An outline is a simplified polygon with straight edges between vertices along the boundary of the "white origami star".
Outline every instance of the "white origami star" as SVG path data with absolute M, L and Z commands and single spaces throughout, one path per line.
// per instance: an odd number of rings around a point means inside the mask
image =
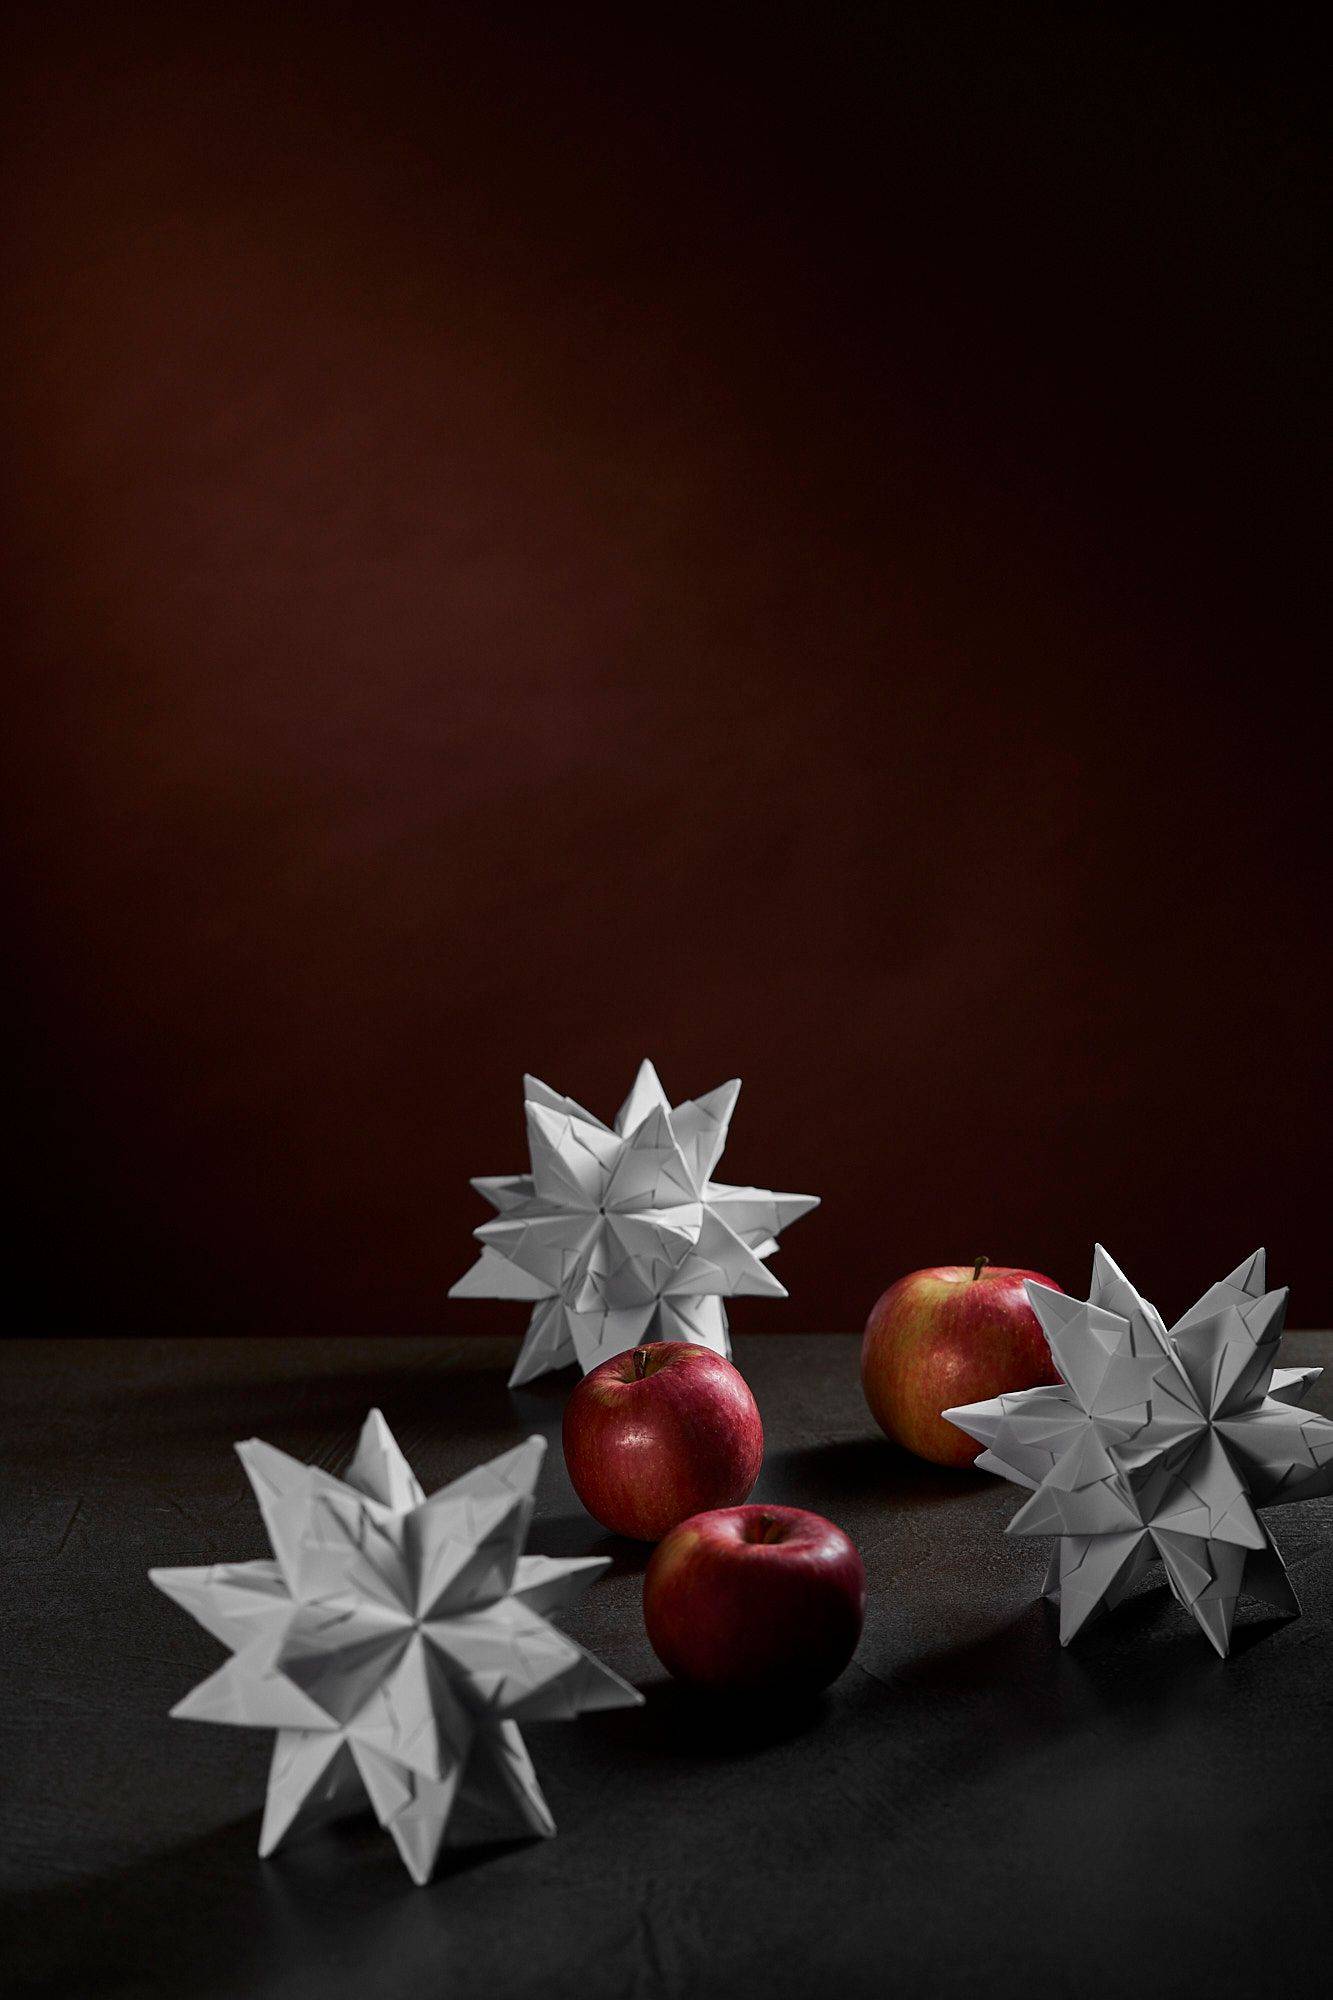
M 474 1232 L 483 1245 L 479 1261 L 451 1290 L 450 1296 L 537 1300 L 510 1383 L 513 1387 L 576 1360 L 584 1372 L 646 1339 L 686 1340 L 730 1354 L 723 1296 L 787 1293 L 761 1261 L 773 1253 L 780 1229 L 818 1205 L 818 1198 L 712 1182 L 740 1086 L 737 1080 L 672 1110 L 652 1063 L 645 1061 L 612 1127 L 529 1075 L 524 1083 L 532 1174 L 474 1179 L 472 1184 L 500 1213 Z
M 1123 1601 L 1155 1557 L 1161 1557 L 1171 1587 L 1222 1656 L 1228 1651 L 1237 1601 L 1242 1591 L 1284 1612 L 1300 1611 L 1285 1565 L 1253 1507 L 1307 1499 L 1333 1490 L 1333 1421 L 1296 1410 L 1321 1369 L 1274 1369 L 1288 1293 L 1266 1292 L 1263 1250 L 1211 1289 L 1170 1330 L 1098 1245 L 1090 1299 L 1086 1305 L 1030 1280 L 1026 1288 L 1064 1382 L 945 1411 L 945 1416 L 987 1447 L 975 1463 L 1033 1491 L 1007 1532 L 1060 1535 L 1043 1591 L 1060 1605 L 1060 1640 L 1066 1645 L 1095 1611 Z
M 260 1506 L 277 1560 L 150 1571 L 151 1580 L 233 1650 L 233 1657 L 171 1710 L 175 1717 L 277 1729 L 258 1853 L 267 1855 L 294 1830 L 355 1807 L 366 1793 L 417 1884 L 428 1880 L 457 1805 L 491 1838 L 555 1832 L 518 1728 L 519 1723 L 637 1704 L 643 1697 L 540 1615 L 565 1603 L 606 1564 L 603 1558 L 558 1560 L 521 1554 L 545 1441 L 537 1436 L 425 1498 L 379 1411 L 371 1411 L 344 1481 L 253 1439 L 237 1447 Z

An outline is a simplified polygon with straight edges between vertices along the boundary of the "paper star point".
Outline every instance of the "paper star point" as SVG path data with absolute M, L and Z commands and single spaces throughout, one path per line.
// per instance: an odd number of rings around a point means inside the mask
M 605 1558 L 560 1559 L 522 1554 L 545 1443 L 536 1436 L 426 1498 L 379 1410 L 369 1414 L 342 1481 L 254 1439 L 237 1446 L 273 1544 L 274 1560 L 150 1571 L 150 1580 L 232 1650 L 230 1658 L 170 1711 L 176 1717 L 277 1730 L 258 1852 L 265 1857 L 290 1835 L 369 1800 L 418 1885 L 429 1879 L 458 1808 L 489 1838 L 552 1834 L 555 1827 L 520 1735 L 520 1723 L 639 1703 L 641 1695 L 546 1620 L 607 1565 Z
M 1275 1369 L 1288 1293 L 1266 1290 L 1266 1253 L 1258 1251 L 1207 1292 L 1170 1330 L 1099 1244 L 1086 1303 L 1029 1280 L 1026 1288 L 1062 1379 L 1059 1385 L 1016 1392 L 942 1413 L 985 1447 L 975 1464 L 1029 1490 L 1007 1532 L 1059 1536 L 1043 1590 L 1060 1607 L 1060 1638 L 1066 1645 L 1092 1616 L 1123 1601 L 1154 1561 L 1162 1561 L 1170 1587 L 1222 1656 L 1228 1651 L 1238 1599 L 1244 1593 L 1286 1613 L 1300 1610 L 1280 1556 L 1255 1509 L 1333 1492 L 1333 1421 L 1298 1409 L 1319 1369 Z
M 528 1332 L 509 1382 L 513 1387 L 577 1360 L 583 1372 L 645 1339 L 690 1341 L 730 1354 L 724 1296 L 787 1294 L 765 1266 L 782 1228 L 818 1205 L 818 1198 L 722 1184 L 713 1180 L 740 1088 L 738 1079 L 672 1109 L 653 1064 L 645 1060 L 611 1126 L 530 1075 L 523 1080 L 531 1169 L 527 1175 L 481 1177 L 471 1183 L 497 1212 L 474 1232 L 482 1247 L 478 1261 L 451 1289 L 450 1297 L 521 1299 L 534 1302 Z

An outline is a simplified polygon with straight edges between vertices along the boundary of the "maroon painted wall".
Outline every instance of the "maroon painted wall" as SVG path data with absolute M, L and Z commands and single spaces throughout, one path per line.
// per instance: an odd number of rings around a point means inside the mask
M 1325 552 L 1316 504 L 1320 241 L 1312 191 L 1317 74 L 1299 14 L 1232 31 L 1213 8 L 1135 20 L 1070 8 L 463 9 L 350 6 L 128 9 L 47 4 L 10 8 L 8 715 L 4 811 L 13 828 L 11 948 L 20 1003 L 23 1324 L 55 1330 L 518 1330 L 521 1308 L 442 1303 L 485 1213 L 466 1178 L 523 1165 L 519 1078 L 527 1067 L 609 1115 L 647 1052 L 678 1097 L 744 1076 L 728 1174 L 823 1195 L 776 1261 L 792 1300 L 742 1306 L 742 1327 L 850 1327 L 901 1270 L 982 1250 L 1082 1283 L 1098 1235 L 1169 1312 L 1264 1240 L 1304 1323 L 1333 1313 L 1322 1177 L 1327 998 L 1326 737 L 1315 726 Z

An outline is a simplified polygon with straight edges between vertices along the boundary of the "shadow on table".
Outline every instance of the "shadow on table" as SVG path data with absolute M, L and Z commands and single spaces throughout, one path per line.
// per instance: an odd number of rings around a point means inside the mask
M 458 1950 L 470 1926 L 467 1908 L 449 1890 L 464 1877 L 498 1869 L 544 1842 L 509 1842 L 447 1850 L 428 1889 L 413 1886 L 390 1842 L 368 1812 L 313 1832 L 264 1863 L 255 1857 L 257 1814 L 95 1882 L 73 1882 L 30 1895 L 4 1919 L 24 1936 L 18 1985 L 5 1985 L 7 2000 L 28 1996 L 191 1996 L 191 2000 L 229 2000 L 273 1991 L 293 2000 L 326 2000 L 330 1992 L 354 1991 L 385 2000 L 390 1996 L 495 1990 L 471 1940 L 466 1958 Z
M 604 1557 L 610 1562 L 606 1577 L 643 1573 L 653 1552 L 653 1545 L 602 1531 L 595 1520 L 584 1511 L 574 1514 L 535 1517 L 530 1527 L 525 1547 L 527 1553 L 558 1557 Z
M 703 1763 L 739 1760 L 804 1736 L 827 1716 L 830 1697 L 825 1693 L 799 1698 L 709 1694 L 665 1678 L 642 1686 L 645 1702 L 641 1709 L 608 1711 L 580 1718 L 580 1729 L 593 1732 L 602 1753 L 631 1764 L 659 1765 L 661 1761 Z
M 995 1810 L 1016 1788 L 1077 1819 L 1066 1774 L 1088 1757 L 1106 1796 L 1131 1802 L 1136 1784 L 1154 1782 L 1154 1745 L 1170 1744 L 1176 1763 L 1228 1805 L 1216 1730 L 1223 1717 L 1244 1755 L 1258 1754 L 1292 1672 L 1308 1690 L 1311 1650 L 1278 1646 L 1249 1672 L 1246 1658 L 1284 1629 L 1282 1621 L 1248 1615 L 1236 1626 L 1232 1660 L 1223 1663 L 1162 1588 L 1149 1588 L 1085 1634 L 1076 1651 L 1059 1648 L 1051 1608 L 1038 1601 L 955 1643 L 920 1650 L 887 1619 L 831 1693 L 805 1705 L 718 1704 L 664 1679 L 648 1683 L 644 1709 L 583 1716 L 578 1726 L 534 1725 L 531 1748 L 571 1808 L 556 1841 L 450 1851 L 430 1889 L 416 1890 L 369 1812 L 309 1835 L 264 1864 L 255 1859 L 256 1814 L 94 1882 L 79 1880 L 37 1892 L 7 1917 L 23 1948 L 14 1996 L 158 1995 L 208 2000 L 273 1993 L 287 2000 L 325 2000 L 343 1992 L 389 2000 L 541 1992 L 544 2000 L 623 1991 L 624 1951 L 637 1942 L 634 1897 L 585 1895 L 586 1887 L 613 1878 L 621 1854 L 669 1854 L 705 1826 L 760 1809 L 793 1834 L 811 1809 L 831 1844 L 842 1827 L 876 1827 L 881 1841 L 916 1840 L 916 1818 L 902 1805 L 903 1787 L 929 1782 L 931 1814 Z M 526 1941 L 522 1978 L 515 1984 L 515 1926 Z M 1175 1820 L 1158 1824 L 1159 1839 L 1176 1838 Z
M 379 1407 L 419 1475 L 428 1480 L 432 1452 L 451 1439 L 468 1434 L 477 1440 L 477 1456 L 506 1448 L 523 1435 L 539 1432 L 557 1454 L 566 1382 L 549 1395 L 510 1393 L 495 1365 L 451 1361 L 449 1366 L 321 1371 L 312 1352 L 312 1372 L 295 1377 L 256 1376 L 241 1380 L 200 1381 L 197 1377 L 137 1386 L 116 1411 L 117 1448 L 132 1449 L 140 1442 L 170 1440 L 174 1447 L 214 1439 L 223 1450 L 228 1441 L 256 1436 L 329 1469 L 349 1459 L 368 1411 Z
M 969 1468 L 958 1469 L 935 1466 L 904 1452 L 880 1435 L 829 1441 L 773 1451 L 766 1460 L 761 1485 L 771 1498 L 815 1509 L 880 1499 L 909 1507 L 926 1507 L 975 1494 L 993 1482 Z
M 900 1701 L 969 1698 L 996 1701 L 1008 1716 L 1043 1732 L 1143 1704 L 1197 1703 L 1228 1687 L 1226 1676 L 1249 1652 L 1280 1634 L 1292 1621 L 1242 1604 L 1232 1635 L 1230 1661 L 1218 1658 L 1190 1615 L 1177 1605 L 1165 1585 L 1151 1581 L 1113 1611 L 1087 1625 L 1071 1648 L 1059 1646 L 1059 1609 L 1042 1598 L 988 1630 L 949 1645 L 920 1652 L 881 1670 L 864 1651 L 857 1658 L 864 1672 L 881 1681 Z

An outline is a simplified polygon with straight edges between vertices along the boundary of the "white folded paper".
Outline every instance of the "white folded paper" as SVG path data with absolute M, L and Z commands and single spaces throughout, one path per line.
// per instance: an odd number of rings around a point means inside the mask
M 277 1730 L 258 1853 L 265 1857 L 294 1831 L 361 1805 L 366 1795 L 418 1885 L 429 1879 L 456 1808 L 483 1838 L 554 1833 L 518 1724 L 640 1703 L 638 1692 L 547 1622 L 543 1614 L 564 1604 L 607 1565 L 604 1558 L 559 1559 L 522 1555 L 545 1440 L 531 1439 L 426 1498 L 378 1410 L 370 1412 L 344 1481 L 255 1440 L 236 1446 L 263 1514 L 276 1560 L 150 1571 L 151 1580 L 232 1650 L 232 1658 L 170 1711 L 177 1717 Z
M 1164 1563 L 1168 1584 L 1222 1656 L 1227 1653 L 1238 1599 L 1243 1593 L 1293 1615 L 1300 1608 L 1279 1553 L 1253 1509 L 1333 1492 L 1333 1421 L 1297 1409 L 1320 1369 L 1274 1369 L 1288 1292 L 1265 1290 L 1265 1253 L 1261 1250 L 1208 1292 L 1169 1330 L 1100 1246 L 1096 1247 L 1090 1300 L 1084 1303 L 1030 1280 L 1026 1288 L 1064 1382 L 945 1411 L 944 1416 L 987 1447 L 975 1463 L 1032 1491 L 1007 1532 L 1059 1535 L 1044 1593 L 1060 1605 L 1060 1642 L 1067 1644 L 1095 1611 L 1121 1603 L 1156 1558 Z
M 723 1149 L 740 1085 L 736 1080 L 672 1110 L 652 1063 L 646 1060 L 611 1127 L 529 1075 L 523 1081 L 532 1173 L 474 1179 L 472 1184 L 499 1213 L 474 1232 L 483 1247 L 478 1261 L 452 1288 L 450 1297 L 519 1299 L 536 1302 L 510 1381 L 512 1387 L 576 1361 L 583 1371 L 645 1340 L 683 1340 L 731 1353 L 723 1297 L 747 1294 L 787 1295 L 765 1265 L 784 1226 L 817 1206 L 819 1198 L 723 1184 L 710 1178 Z

